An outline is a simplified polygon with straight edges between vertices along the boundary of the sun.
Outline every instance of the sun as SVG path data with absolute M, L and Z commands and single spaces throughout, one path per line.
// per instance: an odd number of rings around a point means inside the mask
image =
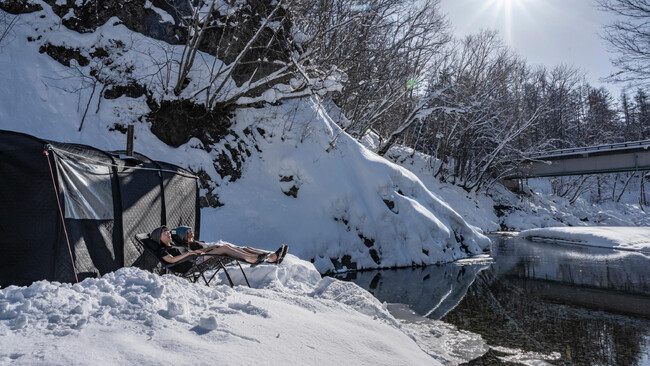
M 496 3 L 495 2 L 501 6 L 509 6 L 513 4 L 520 4 L 521 2 L 521 0 L 488 0 L 490 1 L 494 3 Z
M 512 39 L 512 35 L 513 13 L 521 13 L 525 12 L 524 0 L 486 0 L 484 10 L 492 9 L 493 13 L 498 15 L 503 21 L 504 33 L 506 40 L 510 42 Z
M 472 29 L 475 23 L 485 24 L 489 28 L 499 31 L 506 43 L 513 45 L 513 38 L 516 32 L 515 29 L 528 29 L 535 25 L 535 15 L 533 9 L 549 8 L 552 4 L 547 0 L 448 0 L 446 1 L 462 2 L 468 5 L 471 9 L 467 14 L 464 27 Z M 569 1 L 567 0 L 556 0 L 559 1 Z

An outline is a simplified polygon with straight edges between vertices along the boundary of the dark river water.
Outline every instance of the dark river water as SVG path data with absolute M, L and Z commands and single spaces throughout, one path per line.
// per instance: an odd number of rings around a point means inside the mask
M 484 343 L 482 351 L 464 360 L 483 355 L 469 362 L 476 365 L 500 364 L 506 361 L 527 364 L 626 365 L 650 365 L 650 256 L 631 252 L 623 252 L 607 249 L 538 243 L 506 236 L 492 236 L 491 258 L 477 258 L 449 264 L 410 269 L 371 271 L 348 273 L 338 278 L 355 282 L 381 300 L 390 304 L 389 309 L 397 317 L 403 318 L 404 308 L 409 308 L 411 322 L 415 317 L 437 324 L 450 324 L 460 331 L 478 334 L 478 340 Z M 468 348 L 466 340 L 458 343 L 457 348 Z M 462 349 L 452 350 L 451 353 L 462 354 Z

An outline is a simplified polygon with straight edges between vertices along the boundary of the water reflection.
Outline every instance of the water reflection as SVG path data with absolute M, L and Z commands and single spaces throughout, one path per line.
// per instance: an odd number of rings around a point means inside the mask
M 370 291 L 381 301 L 407 304 L 416 312 L 431 319 L 440 319 L 461 329 L 480 334 L 492 348 L 482 359 L 474 360 L 473 364 L 489 364 L 496 359 L 504 360 L 503 349 L 517 349 L 524 353 L 554 354 L 560 356 L 553 363 L 565 364 L 644 365 L 650 360 L 650 258 L 641 254 L 597 248 L 577 247 L 531 242 L 514 238 L 493 238 L 492 256 L 495 262 L 463 265 L 451 264 L 414 269 L 366 272 L 349 275 L 351 280 Z M 507 360 L 516 362 L 516 357 Z
M 629 294 L 650 295 L 650 257 L 640 253 L 629 252 L 600 248 L 542 243 L 537 243 L 517 238 L 496 238 L 493 245 L 493 255 L 497 258 L 496 265 L 499 277 L 509 276 L 525 279 L 535 279 L 594 288 L 624 292 Z
M 477 264 L 471 264 L 460 265 L 456 263 L 408 269 L 372 271 L 354 272 L 343 275 L 341 279 L 354 282 L 371 293 L 380 300 L 390 303 L 396 303 L 409 304 L 412 310 L 421 315 L 434 319 L 439 319 L 456 306 L 464 296 L 479 272 L 489 267 L 484 260 Z

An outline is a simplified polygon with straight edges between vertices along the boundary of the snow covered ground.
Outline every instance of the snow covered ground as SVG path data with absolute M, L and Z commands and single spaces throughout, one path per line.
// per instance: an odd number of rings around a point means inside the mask
M 517 236 L 536 241 L 543 241 L 563 243 L 578 245 L 599 247 L 630 251 L 634 251 L 650 253 L 650 227 L 555 227 L 531 229 L 520 232 Z
M 503 207 L 501 219 L 504 225 L 511 230 L 517 231 L 535 228 L 566 226 L 650 226 L 650 215 L 646 212 L 649 206 L 641 207 L 638 202 L 639 187 L 630 187 L 620 202 L 615 202 L 610 199 L 600 201 L 588 192 L 572 203 L 568 198 L 554 195 L 551 188 L 551 180 L 547 178 L 529 179 L 527 190 L 523 196 L 518 196 L 506 190 L 502 187 L 495 187 L 495 203 Z
M 419 348 L 380 302 L 355 284 L 321 277 L 311 264 L 289 255 L 282 265 L 262 265 L 246 271 L 252 287 L 218 285 L 210 287 L 189 282 L 171 275 L 159 276 L 133 268 L 125 268 L 97 279 L 87 279 L 78 284 L 63 284 L 41 281 L 26 287 L 7 287 L 0 292 L 0 365 L 61 365 L 82 364 L 105 365 L 127 364 L 148 365 L 173 364 L 204 365 L 224 364 L 235 365 L 308 365 L 437 365 L 437 361 Z M 231 271 L 234 281 L 242 280 L 235 271 Z

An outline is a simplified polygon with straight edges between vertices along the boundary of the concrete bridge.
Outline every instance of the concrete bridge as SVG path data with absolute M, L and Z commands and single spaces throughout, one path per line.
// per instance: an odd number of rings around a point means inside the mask
M 577 148 L 572 148 L 536 153 L 528 155 L 529 161 L 521 164 L 515 172 L 505 179 L 513 179 L 560 176 L 611 173 L 650 170 L 650 140 L 637 141 Z

